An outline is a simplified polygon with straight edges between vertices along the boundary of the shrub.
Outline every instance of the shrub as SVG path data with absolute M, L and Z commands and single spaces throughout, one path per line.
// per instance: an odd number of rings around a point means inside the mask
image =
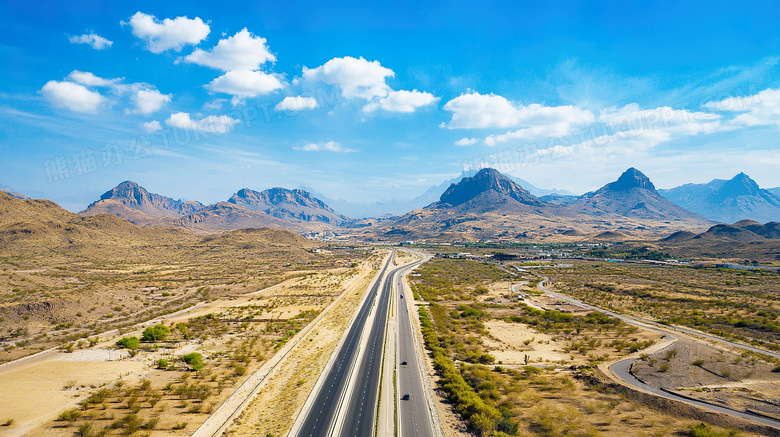
M 695 366 L 701 367 L 704 365 L 705 361 L 702 359 L 697 359 L 692 362 L 692 364 Z
M 93 426 L 92 422 L 85 422 L 79 426 L 75 434 L 78 437 L 92 437 L 96 435 Z
M 171 332 L 167 326 L 160 324 L 145 328 L 141 340 L 145 342 L 165 341 L 167 337 Z
M 125 348 L 132 351 L 138 349 L 140 345 L 140 341 L 137 337 L 133 336 L 131 337 L 124 337 L 117 342 L 117 346 L 121 348 Z
M 58 420 L 63 421 L 74 421 L 81 417 L 81 412 L 74 408 L 64 411 L 58 415 Z
M 203 357 L 200 353 L 196 352 L 192 352 L 192 353 L 182 356 L 182 361 L 189 365 L 193 370 L 198 371 L 203 367 Z
M 169 365 L 169 364 L 168 360 L 164 359 L 159 359 L 157 362 L 157 367 L 160 369 L 167 369 Z

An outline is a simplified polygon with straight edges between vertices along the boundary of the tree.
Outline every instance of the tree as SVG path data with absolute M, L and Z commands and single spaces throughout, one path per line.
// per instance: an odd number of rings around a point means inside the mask
M 134 351 L 138 349 L 140 345 L 140 341 L 137 337 L 134 336 L 130 337 L 124 337 L 117 342 L 117 346 L 121 348 L 125 348 L 129 350 Z
M 203 362 L 203 358 L 201 354 L 197 352 L 192 352 L 192 353 L 182 356 L 182 360 L 187 364 L 194 370 L 197 372 L 202 368 L 204 364 Z
M 170 328 L 162 324 L 158 324 L 151 327 L 146 328 L 143 333 L 141 340 L 147 342 L 165 341 L 167 337 L 171 332 Z

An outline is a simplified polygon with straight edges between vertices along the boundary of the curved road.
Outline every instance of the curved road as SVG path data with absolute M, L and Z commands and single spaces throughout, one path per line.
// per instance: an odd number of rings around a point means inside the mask
M 674 394 L 646 384 L 631 373 L 631 367 L 636 360 L 635 358 L 626 358 L 612 364 L 609 368 L 615 376 L 628 385 L 664 398 L 682 402 L 712 411 L 727 414 L 749 420 L 780 429 L 780 420 L 774 419 L 703 402 Z M 670 336 L 668 330 L 676 330 L 681 331 L 685 334 L 690 334 L 742 349 L 754 351 L 780 359 L 780 354 L 774 353 L 746 345 L 733 342 L 707 334 L 701 333 L 687 328 L 664 326 L 665 330 L 657 326 L 654 322 L 646 319 L 623 315 L 584 303 L 578 300 L 547 289 L 544 285 L 548 279 L 542 276 L 537 276 L 542 279 L 536 287 L 544 293 L 572 304 L 602 313 L 619 319 L 629 324 L 661 333 Z M 691 340 L 702 341 L 697 338 L 688 336 Z

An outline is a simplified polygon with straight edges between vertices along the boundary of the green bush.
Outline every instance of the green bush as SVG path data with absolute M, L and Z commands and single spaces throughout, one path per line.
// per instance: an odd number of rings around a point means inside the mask
M 81 412 L 74 408 L 75 409 L 71 409 L 64 411 L 58 415 L 58 420 L 63 421 L 74 421 L 80 418 L 81 416 Z
M 134 336 L 130 337 L 124 337 L 116 343 L 118 347 L 127 349 L 133 351 L 138 349 L 140 345 L 140 341 L 137 337 Z
M 141 340 L 147 342 L 165 341 L 167 337 L 171 332 L 167 326 L 160 324 L 146 328 L 143 332 Z
M 192 352 L 192 353 L 182 356 L 182 361 L 189 365 L 193 370 L 198 371 L 202 368 L 204 364 L 203 361 L 203 357 L 200 353 L 196 352 Z

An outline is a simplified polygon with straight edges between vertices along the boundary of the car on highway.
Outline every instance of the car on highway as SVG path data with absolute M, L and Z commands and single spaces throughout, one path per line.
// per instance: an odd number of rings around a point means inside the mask
M 407 361 L 403 361 L 402 360 L 401 365 L 407 365 Z
M 410 399 L 410 395 L 408 394 L 404 394 L 401 399 L 402 400 L 408 400 Z

